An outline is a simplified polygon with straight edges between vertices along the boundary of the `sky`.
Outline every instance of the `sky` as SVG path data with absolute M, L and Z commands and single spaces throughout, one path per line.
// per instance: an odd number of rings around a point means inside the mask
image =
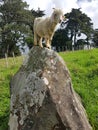
M 82 12 L 87 14 L 92 20 L 92 21 L 94 24 L 94 28 L 98 28 L 98 0 L 23 0 L 26 1 L 29 5 L 29 9 L 33 9 L 37 10 L 38 8 L 38 6 L 41 10 L 45 10 L 45 14 L 48 15 L 50 15 L 52 11 L 52 8 L 61 8 L 64 12 L 64 14 L 70 12 L 72 8 L 81 8 L 81 10 Z

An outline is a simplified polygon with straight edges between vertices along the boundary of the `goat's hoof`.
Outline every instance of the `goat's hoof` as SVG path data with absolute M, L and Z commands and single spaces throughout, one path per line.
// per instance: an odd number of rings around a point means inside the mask
M 51 47 L 46 47 L 49 49 L 51 49 Z
M 39 46 L 42 48 L 43 48 L 43 46 Z
M 49 49 L 51 49 L 51 46 L 49 45 L 45 46 Z

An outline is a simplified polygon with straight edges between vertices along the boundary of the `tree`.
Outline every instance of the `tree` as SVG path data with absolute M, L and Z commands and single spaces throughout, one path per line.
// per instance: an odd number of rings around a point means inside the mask
M 95 29 L 94 31 L 93 38 L 94 46 L 97 46 L 98 48 L 98 29 Z
M 33 8 L 31 11 L 32 13 L 35 18 L 37 17 L 41 17 L 45 15 L 45 14 L 43 10 L 39 10 L 41 9 L 39 7 L 38 10 L 35 11 Z
M 31 35 L 33 29 L 33 25 L 32 23 L 34 22 L 32 22 L 34 18 L 32 15 L 31 11 L 28 10 L 28 6 L 26 2 L 24 2 L 21 0 L 1 0 L 0 5 L 0 39 L 1 37 L 0 42 L 0 57 L 3 57 L 6 52 L 10 57 L 13 50 L 18 56 L 19 52 L 19 46 L 23 45 L 24 43 L 22 42 L 25 38 L 26 37 L 29 35 Z M 32 31 L 31 29 L 32 27 Z
M 55 33 L 52 40 L 52 46 L 56 47 L 56 50 L 59 51 L 59 48 L 63 48 L 63 51 L 67 49 L 70 49 L 70 44 L 68 44 L 69 40 L 69 38 L 68 38 L 66 30 L 62 29 L 58 29 Z
M 74 49 L 76 46 L 77 42 L 76 38 L 77 36 L 81 36 L 81 33 L 84 33 L 87 37 L 87 43 L 91 37 L 92 32 L 93 30 L 93 26 L 91 25 L 93 25 L 90 18 L 85 14 L 81 12 L 80 8 L 78 9 L 71 9 L 73 10 L 69 13 L 65 14 L 65 17 L 68 18 L 67 26 L 66 29 L 68 33 L 68 34 L 70 37 L 71 42 L 73 39 Z

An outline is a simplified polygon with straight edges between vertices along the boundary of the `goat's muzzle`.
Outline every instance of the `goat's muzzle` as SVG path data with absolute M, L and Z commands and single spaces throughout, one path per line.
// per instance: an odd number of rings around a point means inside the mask
M 63 21 L 65 17 L 66 16 L 60 16 L 60 18 L 59 23 L 63 22 Z

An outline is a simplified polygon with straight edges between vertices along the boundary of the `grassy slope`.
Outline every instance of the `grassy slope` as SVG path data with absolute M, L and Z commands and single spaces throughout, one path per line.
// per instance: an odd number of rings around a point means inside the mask
M 16 72 L 19 68 L 20 65 L 22 61 L 22 57 L 20 57 L 13 59 L 14 58 L 9 58 L 8 61 L 8 67 L 7 69 L 6 60 L 4 59 L 0 59 L 0 130 L 7 130 L 7 129 L 8 125 L 7 127 L 9 115 L 10 99 L 9 101 L 10 97 L 9 86 L 9 82 L 11 78 Z
M 70 52 L 60 53 L 61 57 L 62 56 L 66 63 L 70 71 L 72 79 L 74 89 L 78 92 L 82 99 L 83 104 L 86 109 L 91 125 L 92 123 L 93 129 L 94 130 L 98 130 L 98 49 L 93 49 L 95 50 L 83 51 Z M 10 97 L 9 90 L 9 82 L 11 77 L 15 74 L 19 67 L 22 61 L 22 59 L 23 58 L 19 57 L 15 59 L 14 60 L 10 58 L 9 61 L 9 65 L 7 69 L 6 67 L 5 60 L 0 60 L 0 130 L 5 130 L 7 129 L 7 125 L 9 113 L 9 101 Z

